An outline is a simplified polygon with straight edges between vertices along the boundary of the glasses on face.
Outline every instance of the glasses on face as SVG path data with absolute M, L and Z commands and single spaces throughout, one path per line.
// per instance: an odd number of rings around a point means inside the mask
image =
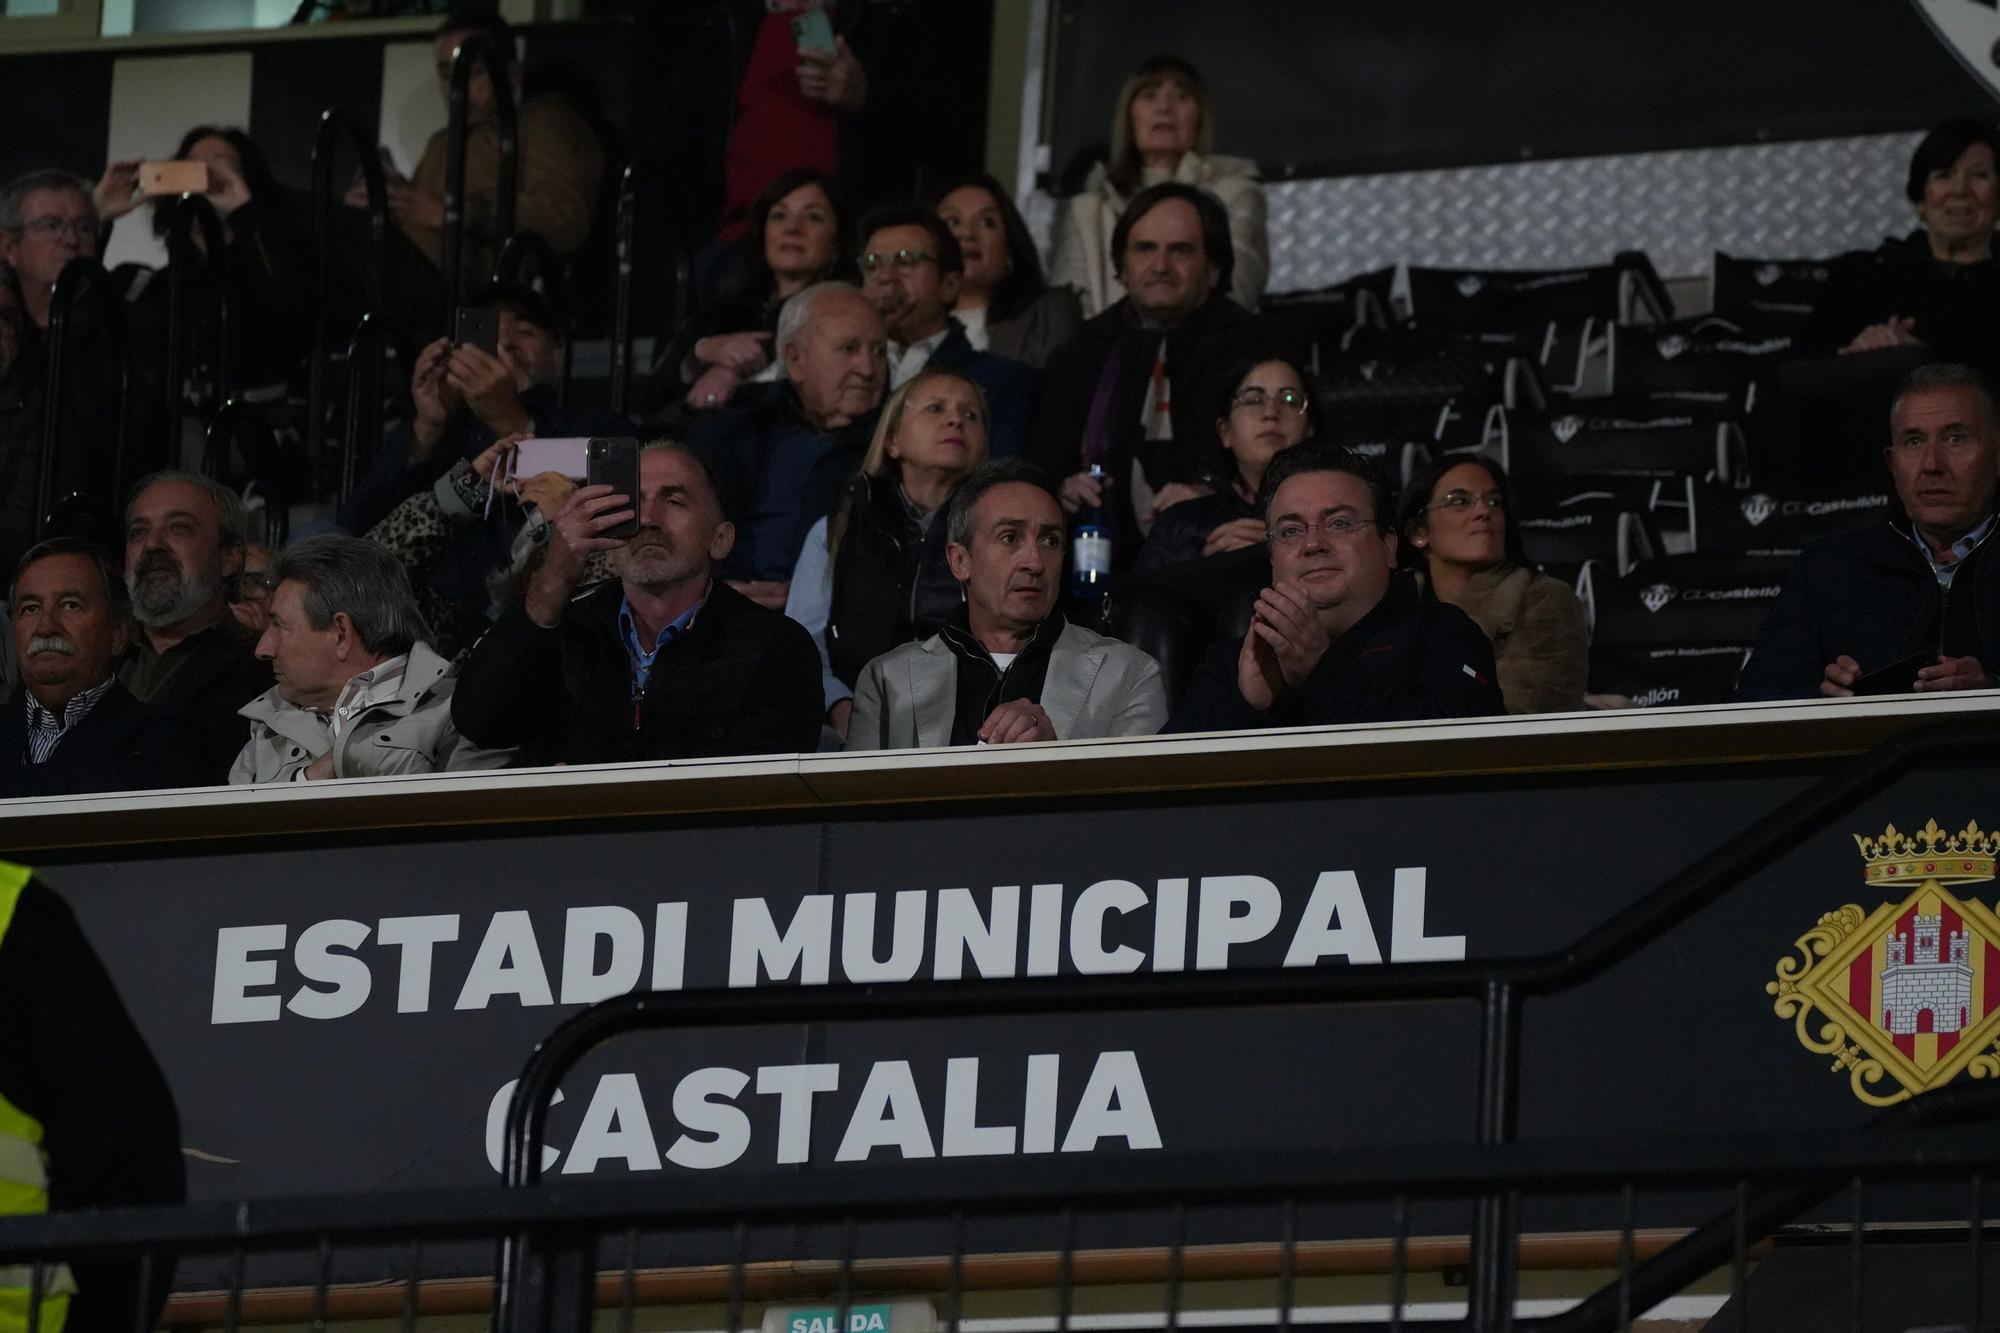
M 887 266 L 901 273 L 910 273 L 925 262 L 935 262 L 935 256 L 928 252 L 910 249 L 901 249 L 890 253 L 864 253 L 858 257 L 858 264 L 863 274 L 873 274 Z
M 1328 539 L 1345 539 L 1365 530 L 1379 526 L 1375 519 L 1358 517 L 1342 513 L 1316 521 L 1289 519 L 1279 522 L 1271 531 L 1272 539 L 1281 546 L 1295 546 L 1302 543 L 1310 530 L 1317 529 Z
M 1308 398 L 1303 391 L 1296 389 L 1281 389 L 1273 395 L 1260 388 L 1251 388 L 1238 393 L 1230 402 L 1231 411 L 1261 412 L 1269 404 L 1274 402 L 1282 413 L 1296 416 L 1305 414 L 1308 407 Z
M 1498 491 L 1491 491 L 1478 495 L 1462 489 L 1453 489 L 1427 507 L 1432 510 L 1444 509 L 1460 511 L 1467 511 L 1477 504 L 1494 511 L 1504 512 L 1507 507 L 1506 497 Z
M 96 219 L 89 217 L 72 217 L 66 218 L 48 215 L 26 220 L 21 230 L 45 238 L 54 238 L 65 232 L 73 232 L 77 240 L 94 241 L 100 233 L 100 226 Z

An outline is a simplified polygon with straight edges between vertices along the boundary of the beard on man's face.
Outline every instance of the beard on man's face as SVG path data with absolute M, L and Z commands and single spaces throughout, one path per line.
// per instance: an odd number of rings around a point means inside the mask
M 178 557 L 169 549 L 155 548 L 143 552 L 128 579 L 134 618 L 149 628 L 170 625 L 185 618 L 220 596 L 222 589 L 221 557 L 219 551 L 192 575 L 185 571 Z

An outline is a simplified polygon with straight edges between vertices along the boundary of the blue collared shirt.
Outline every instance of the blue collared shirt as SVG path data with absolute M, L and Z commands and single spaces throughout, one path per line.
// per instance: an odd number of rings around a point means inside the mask
M 635 695 L 644 692 L 658 654 L 671 642 L 687 630 L 706 601 L 705 596 L 661 630 L 651 651 L 642 650 L 637 624 L 632 614 L 628 597 L 621 599 L 618 622 L 628 654 Z
M 1940 587 L 1948 589 L 1951 585 L 1956 569 L 1971 552 L 1993 530 L 2000 515 L 1989 515 L 1985 521 L 1952 544 L 1953 561 L 1948 564 L 1940 564 L 1922 533 L 1913 526 L 1912 530 L 1919 548 L 1930 562 Z

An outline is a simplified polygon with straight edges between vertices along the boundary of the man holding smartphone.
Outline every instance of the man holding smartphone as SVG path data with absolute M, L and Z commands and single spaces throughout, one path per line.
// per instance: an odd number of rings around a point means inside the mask
M 1930 364 L 1914 369 L 1898 387 L 1891 413 L 1891 438 L 1884 452 L 1903 513 L 1884 524 L 1817 542 L 1803 553 L 1768 615 L 1737 690 L 1740 700 L 1988 689 L 2000 656 L 2000 556 L 1994 553 L 1996 494 L 2000 494 L 2000 393 L 1985 374 L 1966 365 Z
M 806 630 L 783 615 L 759 606 L 715 576 L 736 539 L 705 465 L 687 446 L 658 440 L 640 451 L 637 497 L 595 483 L 576 489 L 551 517 L 548 539 L 520 602 L 510 607 L 469 653 L 451 709 L 459 733 L 482 747 L 519 748 L 521 764 L 594 763 L 812 751 L 817 745 L 823 703 L 818 652 Z M 618 577 L 577 595 L 589 557 L 606 552 Z M 636 519 L 637 531 L 623 539 L 610 535 Z

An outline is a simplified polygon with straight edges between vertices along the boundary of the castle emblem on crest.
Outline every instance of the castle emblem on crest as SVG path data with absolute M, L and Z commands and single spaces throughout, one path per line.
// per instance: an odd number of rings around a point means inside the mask
M 1902 896 L 1870 910 L 1851 903 L 1827 914 L 1796 943 L 1797 956 L 1781 959 L 1766 989 L 1780 1018 L 1792 1018 L 1801 1045 L 1831 1058 L 1834 1072 L 1847 1072 L 1854 1095 L 1868 1105 L 1888 1105 L 1943 1085 L 1965 1072 L 1974 1078 L 2000 1078 L 2000 916 L 1971 896 L 1961 898 L 1950 888 L 1994 880 L 2000 837 L 1971 824 L 1949 835 L 1932 820 L 1915 834 L 1905 835 L 1890 824 L 1879 838 L 1855 835 L 1864 865 L 1864 883 L 1877 890 L 1902 891 Z

